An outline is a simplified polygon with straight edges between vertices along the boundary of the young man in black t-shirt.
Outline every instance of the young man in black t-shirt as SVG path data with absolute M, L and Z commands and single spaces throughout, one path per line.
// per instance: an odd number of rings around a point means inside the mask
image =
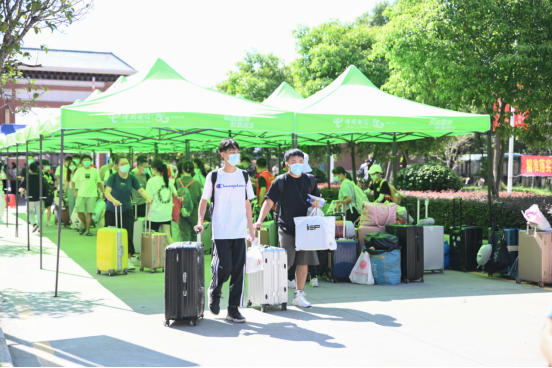
M 286 164 L 289 170 L 286 174 L 277 177 L 268 191 L 257 222 L 255 228 L 262 226 L 262 222 L 274 204 L 278 202 L 278 231 L 280 247 L 286 249 L 288 260 L 288 269 L 296 263 L 296 291 L 294 296 L 293 305 L 306 308 L 311 307 L 311 303 L 306 300 L 303 290 L 306 282 L 309 265 L 319 265 L 317 251 L 295 251 L 295 227 L 294 218 L 306 216 L 308 208 L 310 207 L 308 194 L 319 197 L 320 193 L 316 181 L 312 175 L 303 173 L 304 153 L 298 149 L 293 149 L 286 152 L 285 156 Z M 285 184 L 280 192 L 280 180 Z
M 29 191 L 26 194 L 27 184 L 27 178 L 25 177 L 20 184 L 19 191 L 22 196 L 26 196 L 29 206 L 29 216 L 28 223 L 33 225 L 33 233 L 39 229 L 39 220 L 41 215 L 40 204 L 40 180 L 42 180 L 43 190 L 43 194 L 50 191 L 50 186 L 44 177 L 39 174 L 39 168 L 37 163 L 33 163 L 29 164 L 29 173 L 28 177 L 29 183 L 28 187 Z

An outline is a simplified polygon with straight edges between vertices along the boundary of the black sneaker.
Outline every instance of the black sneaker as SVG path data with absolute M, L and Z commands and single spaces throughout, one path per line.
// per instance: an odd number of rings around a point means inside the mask
M 237 323 L 244 323 L 247 321 L 246 320 L 240 313 L 237 306 L 229 306 L 228 309 L 228 313 L 226 319 Z
M 32 232 L 34 233 L 35 232 L 39 229 L 39 225 L 38 224 L 34 224 Z
M 209 299 L 209 308 L 212 314 L 217 315 L 220 313 L 220 302 L 221 296 L 220 294 L 218 295 L 211 294 L 211 295 Z

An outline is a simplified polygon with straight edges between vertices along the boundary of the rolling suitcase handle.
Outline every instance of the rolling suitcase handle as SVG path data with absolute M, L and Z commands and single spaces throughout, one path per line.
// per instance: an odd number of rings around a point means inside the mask
M 427 198 L 417 198 L 417 220 L 419 223 L 420 219 L 420 201 L 424 200 L 425 202 L 425 217 L 427 220 L 428 216 L 428 211 L 429 199 Z
M 117 208 L 120 208 L 120 214 L 121 230 L 123 227 L 123 222 L 122 209 L 122 205 L 118 206 L 114 206 L 115 208 L 115 227 L 118 228 L 119 228 L 118 223 L 118 218 L 117 214 L 118 214 Z
M 462 226 L 462 198 L 460 197 L 454 197 L 453 200 L 453 224 L 452 229 L 456 228 L 456 200 L 459 200 L 460 206 L 460 225 L 459 227 L 461 230 Z
M 146 216 L 144 220 L 144 231 L 146 234 L 147 236 L 148 232 L 148 228 L 147 228 L 149 213 L 148 208 L 148 204 L 146 204 Z M 149 234 L 151 234 L 151 221 L 149 221 Z M 150 206 L 151 208 L 151 203 Z

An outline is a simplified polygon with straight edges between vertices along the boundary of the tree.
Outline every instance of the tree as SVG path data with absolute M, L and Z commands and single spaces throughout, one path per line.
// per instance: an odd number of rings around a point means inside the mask
M 520 1 L 508 0 L 468 0 L 457 2 L 442 0 L 401 0 L 383 13 L 391 19 L 380 34 L 375 50 L 378 55 L 387 59 L 392 70 L 389 80 L 383 88 L 396 95 L 448 109 L 463 111 L 478 109 L 496 118 L 494 176 L 499 178 L 506 139 L 510 134 L 529 135 L 532 130 L 542 131 L 551 114 L 549 106 L 552 90 L 552 5 L 549 0 Z M 525 120 L 527 131 L 522 128 L 511 128 L 508 123 L 510 114 L 505 105 L 516 106 L 519 112 L 531 111 Z M 494 183 L 495 192 L 501 189 L 500 179 Z
M 376 4 L 372 10 L 365 13 L 358 17 L 356 21 L 358 25 L 359 24 L 365 25 L 371 27 L 377 27 L 385 25 L 389 22 L 389 18 L 383 14 L 384 12 L 390 5 L 389 1 L 384 0 L 376 3 Z
M 458 136 L 441 138 L 442 144 L 437 152 L 430 153 L 429 156 L 436 159 L 449 168 L 454 170 L 461 162 L 461 157 L 465 154 L 467 154 L 474 139 L 473 135 L 462 135 Z
M 227 73 L 228 79 L 218 84 L 216 89 L 232 95 L 240 94 L 247 99 L 259 102 L 264 101 L 283 82 L 287 82 L 293 86 L 293 81 L 289 67 L 280 59 L 272 54 L 262 54 L 255 51 L 246 53 L 244 60 L 236 63 L 237 71 L 230 71 Z
M 44 28 L 53 31 L 60 30 L 60 27 L 68 25 L 83 18 L 91 8 L 92 0 L 76 0 L 72 1 L 64 0 L 0 0 L 0 32 L 2 36 L 2 43 L 0 47 L 0 64 L 1 68 L 0 89 L 0 97 L 11 107 L 10 102 L 19 101 L 20 105 L 15 111 L 25 111 L 35 103 L 40 94 L 33 80 L 27 80 L 28 86 L 25 90 L 29 93 L 30 100 L 18 98 L 11 87 L 22 77 L 22 73 L 17 68 L 22 65 L 39 67 L 40 65 L 28 64 L 24 62 L 30 57 L 29 53 L 22 51 L 21 47 L 25 36 L 31 29 L 38 35 Z M 43 50 L 47 51 L 46 46 L 41 46 Z M 48 89 L 43 89 L 44 93 Z
M 292 67 L 295 84 L 295 88 L 306 97 L 317 92 L 331 83 L 351 65 L 355 65 L 378 87 L 385 83 L 389 74 L 387 61 L 380 57 L 372 58 L 372 47 L 375 42 L 378 28 L 372 28 L 354 23 L 344 23 L 337 21 L 331 21 L 315 27 L 301 26 L 293 32 L 296 39 L 296 47 L 299 57 L 292 63 Z

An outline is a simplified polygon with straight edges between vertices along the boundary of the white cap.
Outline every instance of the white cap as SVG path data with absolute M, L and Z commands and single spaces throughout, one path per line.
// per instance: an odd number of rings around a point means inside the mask
M 309 158 L 309 155 L 305 153 L 304 154 L 304 160 L 303 169 L 303 173 L 308 173 L 312 172 L 312 168 L 310 166 L 308 162 Z
M 376 164 L 373 164 L 368 171 L 368 174 L 380 173 L 384 172 L 383 171 L 380 165 Z

